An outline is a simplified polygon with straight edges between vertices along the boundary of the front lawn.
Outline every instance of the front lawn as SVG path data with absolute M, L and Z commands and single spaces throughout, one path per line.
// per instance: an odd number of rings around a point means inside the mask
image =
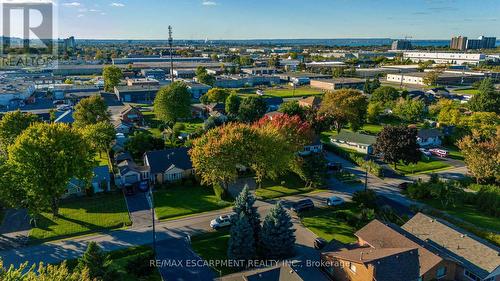
M 479 93 L 479 90 L 475 89 L 463 89 L 461 90 L 455 90 L 454 93 L 456 93 L 464 95 L 474 95 Z
M 42 212 L 37 221 L 37 227 L 31 230 L 29 236 L 32 242 L 40 242 L 58 239 L 73 236 L 115 229 L 131 225 L 124 197 L 120 192 L 115 194 L 97 195 L 91 198 L 85 197 L 72 199 L 62 202 L 60 208 L 58 217 L 53 217 L 51 213 L 47 212 Z
M 156 215 L 158 219 L 171 219 L 203 212 L 221 209 L 230 206 L 231 203 L 219 199 L 215 196 L 213 191 L 210 187 L 192 186 L 173 186 L 171 187 L 167 187 L 160 189 L 154 193 L 155 209 Z
M 358 220 L 355 216 L 360 210 L 352 203 L 344 203 L 343 205 L 333 208 L 317 208 L 313 210 L 304 212 L 301 215 L 301 220 L 304 226 L 310 229 L 314 233 L 325 240 L 330 241 L 334 239 L 346 244 L 356 242 L 357 240 L 354 234 L 357 230 L 357 227 L 348 222 L 354 222 Z
M 416 164 L 402 165 L 404 164 L 398 164 L 396 168 L 396 171 L 401 173 L 405 175 L 422 173 L 426 173 L 433 172 L 446 169 L 447 168 L 452 167 L 443 161 L 438 159 L 429 158 L 431 159 L 424 159 L 420 161 Z
M 448 157 L 452 159 L 459 160 L 464 160 L 464 157 L 460 150 L 455 146 L 445 146 L 444 149 L 446 149 L 448 151 L 449 155 Z
M 363 133 L 364 131 L 364 133 L 372 135 L 376 135 L 381 132 L 384 127 L 383 125 L 373 124 L 366 124 L 359 130 Z
M 282 197 L 310 192 L 314 190 L 313 188 L 305 187 L 305 183 L 297 176 L 294 174 L 290 174 L 275 181 L 268 180 L 264 180 L 261 188 L 257 188 L 255 194 L 260 199 L 264 200 Z
M 300 97 L 313 96 L 317 95 L 320 96 L 324 94 L 324 91 L 320 89 L 317 89 L 306 86 L 302 87 L 297 87 L 294 91 L 293 87 L 285 87 L 267 88 L 261 89 L 265 92 L 263 97 L 279 97 L 283 98 Z M 256 92 L 258 88 L 245 88 L 239 89 L 236 92 L 244 97 L 253 96 L 257 96 Z
M 224 231 L 218 231 L 206 233 L 194 236 L 191 238 L 192 248 L 202 259 L 215 261 L 218 260 L 227 260 L 227 251 L 228 243 L 230 236 L 228 229 Z M 213 269 L 218 273 L 217 274 L 225 275 L 237 272 L 239 269 L 232 267 L 218 266 Z
M 198 129 L 203 128 L 204 123 L 203 120 L 199 119 L 193 119 L 193 120 L 185 122 L 178 122 L 178 124 L 180 124 L 184 125 L 185 129 L 181 130 L 181 133 L 184 133 L 191 134 L 197 131 Z
M 97 153 L 94 159 L 96 162 L 98 166 L 108 166 L 109 168 L 109 158 L 107 156 L 106 152 L 101 152 L 103 153 Z

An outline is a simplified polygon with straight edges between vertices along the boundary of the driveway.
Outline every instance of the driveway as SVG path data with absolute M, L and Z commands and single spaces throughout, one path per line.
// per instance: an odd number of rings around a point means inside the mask
M 125 196 L 126 202 L 133 228 L 149 227 L 152 226 L 152 215 L 147 193 L 139 192 L 135 194 L 130 196 Z
M 24 246 L 27 241 L 29 233 L 31 229 L 29 222 L 29 217 L 27 211 L 24 209 L 7 209 L 3 222 L 0 226 L 0 250 L 16 248 Z

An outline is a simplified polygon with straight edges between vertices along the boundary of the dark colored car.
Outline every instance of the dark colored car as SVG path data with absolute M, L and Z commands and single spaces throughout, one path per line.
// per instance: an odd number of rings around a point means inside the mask
M 308 210 L 314 209 L 314 204 L 312 200 L 310 199 L 303 199 L 305 200 L 301 200 L 293 204 L 291 210 L 297 213 Z
M 135 192 L 134 186 L 126 186 L 124 190 L 126 196 L 132 196 L 136 193 Z
M 333 171 L 338 171 L 342 170 L 342 165 L 341 163 L 329 162 L 327 165 L 328 170 Z
M 406 190 L 409 186 L 411 183 L 409 182 L 402 182 L 404 183 L 400 183 L 398 186 L 399 189 Z
M 324 248 L 328 243 L 327 241 L 321 238 L 316 238 L 314 242 L 314 248 L 318 250 L 320 250 Z

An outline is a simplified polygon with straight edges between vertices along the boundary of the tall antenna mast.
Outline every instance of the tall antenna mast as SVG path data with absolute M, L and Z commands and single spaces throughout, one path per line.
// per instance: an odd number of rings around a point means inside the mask
M 173 43 L 172 32 L 172 28 L 170 25 L 168 26 L 169 36 L 168 41 L 170 53 L 170 67 L 171 81 L 173 84 L 174 80 L 173 57 Z

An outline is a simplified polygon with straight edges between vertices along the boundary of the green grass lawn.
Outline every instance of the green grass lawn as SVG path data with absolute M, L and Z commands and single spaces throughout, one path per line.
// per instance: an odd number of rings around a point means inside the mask
M 206 233 L 199 235 L 193 236 L 191 240 L 192 244 L 192 248 L 199 256 L 205 260 L 227 260 L 227 250 L 228 242 L 230 237 L 229 230 L 219 231 Z M 218 275 L 225 275 L 233 273 L 238 271 L 238 269 L 233 267 L 227 267 L 219 266 L 214 268 Z
M 284 98 L 297 97 L 311 96 L 318 95 L 323 95 L 324 91 L 320 89 L 311 88 L 311 87 L 306 86 L 304 87 L 298 87 L 294 90 L 292 87 L 274 88 L 267 88 L 263 89 L 264 93 L 264 97 L 280 97 Z M 257 96 L 256 94 L 257 88 L 250 88 L 248 89 L 240 89 L 236 91 L 244 96 Z
M 60 208 L 58 217 L 53 217 L 51 213 L 43 212 L 37 220 L 37 227 L 31 230 L 29 236 L 33 242 L 39 242 L 52 240 L 79 235 L 119 228 L 131 225 L 125 201 L 123 194 L 115 194 L 97 195 L 91 198 L 78 198 L 62 202 Z
M 403 165 L 401 164 L 397 165 L 396 171 L 401 173 L 405 175 L 412 174 L 424 173 L 433 172 L 445 169 L 450 167 L 452 167 L 443 161 L 438 159 L 431 158 L 429 159 L 424 159 L 420 161 L 416 164 Z M 392 164 L 391 167 L 393 167 Z
M 193 133 L 197 130 L 201 128 L 203 128 L 204 123 L 203 120 L 199 119 L 195 119 L 190 121 L 184 122 L 177 122 L 184 125 L 185 126 L 185 130 L 181 130 L 182 133 L 186 133 L 189 134 Z
M 223 208 L 230 206 L 232 203 L 220 200 L 214 195 L 213 191 L 210 187 L 190 186 L 176 186 L 174 187 L 168 187 L 161 189 L 154 193 L 155 211 L 158 219 L 170 219 Z
M 354 235 L 357 229 L 356 227 L 349 224 L 342 218 L 350 217 L 354 217 L 355 214 L 360 212 L 353 203 L 346 203 L 341 206 L 333 208 L 319 208 L 309 211 L 303 212 L 301 215 L 301 220 L 305 227 L 309 228 L 313 232 L 320 237 L 328 241 L 330 241 L 334 239 L 343 243 L 352 243 L 358 241 Z
M 446 149 L 449 153 L 449 158 L 457 160 L 464 160 L 464 157 L 460 150 L 455 146 L 445 146 L 444 149 Z
M 382 131 L 383 127 L 383 125 L 373 124 L 365 124 L 360 130 L 362 133 L 363 131 L 367 134 L 374 135 L 376 135 Z
M 101 152 L 103 153 L 97 153 L 94 159 L 97 163 L 98 166 L 109 166 L 109 158 L 107 156 L 105 152 Z
M 462 204 L 458 204 L 455 206 L 448 206 L 448 208 L 444 207 L 439 200 L 432 199 L 434 200 L 428 200 L 422 201 L 427 204 L 437 209 L 442 210 L 449 214 L 459 218 L 465 221 L 482 228 L 488 229 L 493 231 L 500 232 L 500 219 L 496 218 L 497 217 L 487 215 L 479 211 L 476 207 L 472 205 Z
M 475 89 L 463 89 L 461 90 L 455 90 L 454 92 L 459 94 L 466 95 L 474 95 L 479 93 L 479 90 Z
M 305 187 L 303 181 L 297 176 L 293 174 L 291 174 L 282 177 L 275 181 L 267 180 L 263 180 L 262 187 L 257 189 L 255 193 L 257 197 L 263 200 L 288 196 L 310 192 L 314 190 L 313 188 Z

